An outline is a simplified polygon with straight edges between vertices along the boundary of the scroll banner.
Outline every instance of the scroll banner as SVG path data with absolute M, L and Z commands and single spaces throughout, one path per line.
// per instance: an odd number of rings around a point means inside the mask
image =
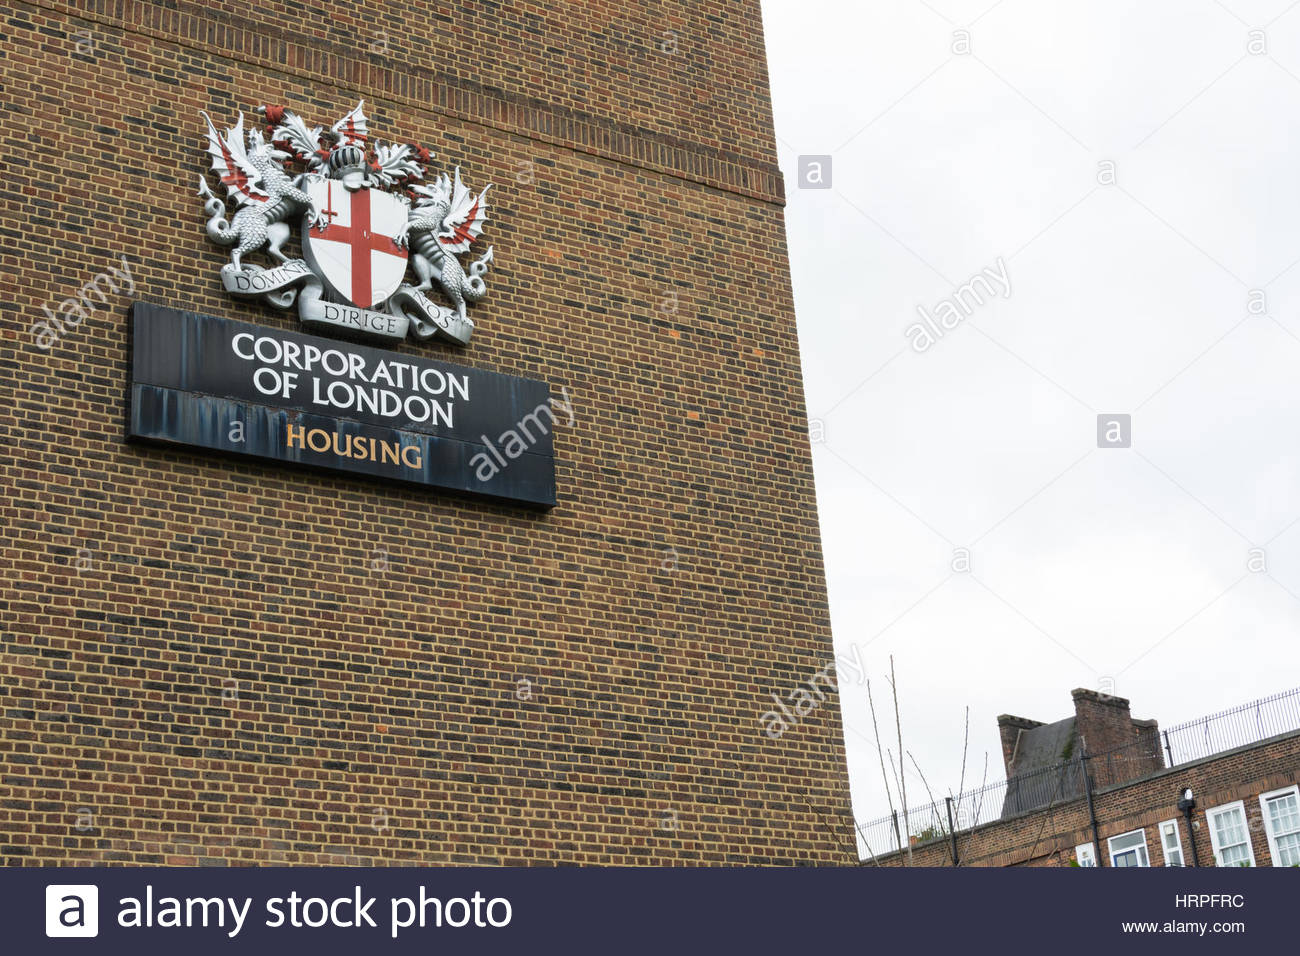
M 221 271 L 223 286 L 231 295 L 259 299 L 276 308 L 287 309 L 297 302 L 300 319 L 307 326 L 359 336 L 367 336 L 399 341 L 405 339 L 409 331 L 420 341 L 436 337 L 461 345 L 467 344 L 474 330 L 473 321 L 432 301 L 420 290 L 408 284 L 401 285 L 388 300 L 388 311 L 384 312 L 324 300 L 322 283 L 304 259 L 297 259 L 266 270 L 251 264 L 238 271 L 229 263 Z

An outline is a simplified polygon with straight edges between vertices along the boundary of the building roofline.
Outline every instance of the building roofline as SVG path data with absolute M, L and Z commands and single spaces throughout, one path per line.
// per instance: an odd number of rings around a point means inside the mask
M 1044 726 L 1044 722 L 1007 714 L 997 716 L 997 724 L 999 727 L 1006 726 L 1018 727 L 1024 729 L 1032 729 L 1040 726 Z
M 1217 760 L 1253 750 L 1295 737 L 1300 737 L 1300 728 L 1279 734 L 1251 743 L 1219 752 L 1157 771 L 1116 784 L 1096 788 L 1093 792 L 1094 798 L 1100 794 L 1107 794 L 1176 773 L 1180 773 Z M 1057 803 L 1036 807 L 1026 811 L 986 822 L 957 832 L 958 836 L 970 834 L 1046 812 L 1050 812 L 1086 800 L 1086 793 Z M 861 859 L 859 865 L 868 865 L 906 853 L 908 846 L 903 848 Z M 940 839 L 952 839 L 952 834 L 945 833 L 940 837 L 914 845 L 912 849 L 930 844 Z M 1008 781 L 1014 779 L 1014 774 Z
M 1146 774 L 1121 783 L 1095 788 L 1094 795 L 1114 792 L 1139 783 L 1143 783 L 1200 766 L 1217 760 L 1246 752 L 1291 738 L 1300 736 L 1300 728 L 1268 737 L 1256 742 L 1229 749 Z
M 1084 699 L 1111 706 L 1124 709 L 1130 709 L 1129 699 L 1113 695 L 1105 694 L 1095 690 L 1084 688 L 1076 688 L 1071 691 L 1072 700 Z

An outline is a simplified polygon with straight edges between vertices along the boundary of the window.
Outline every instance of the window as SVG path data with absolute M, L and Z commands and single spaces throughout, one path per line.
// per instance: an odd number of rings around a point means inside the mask
M 1108 844 L 1112 867 L 1148 867 L 1149 863 L 1144 830 L 1137 830 L 1108 839 Z
M 1244 804 L 1239 801 L 1208 810 L 1206 814 L 1217 865 L 1221 867 L 1254 866 L 1255 863 L 1248 833 Z
M 1300 865 L 1300 788 L 1293 786 L 1286 789 L 1263 794 L 1260 799 L 1273 865 L 1277 867 L 1288 867 Z
M 1079 867 L 1084 868 L 1095 868 L 1097 864 L 1093 845 L 1089 843 L 1080 845 L 1075 848 L 1076 861 Z
M 1181 844 L 1179 829 L 1177 820 L 1171 820 L 1160 823 L 1159 828 L 1163 853 L 1166 867 L 1174 866 L 1179 867 L 1185 866 Z

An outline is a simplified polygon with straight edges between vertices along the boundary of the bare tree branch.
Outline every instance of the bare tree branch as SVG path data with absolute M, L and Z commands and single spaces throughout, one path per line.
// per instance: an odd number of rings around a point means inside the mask
M 811 813 L 815 813 L 830 836 L 833 846 L 838 840 L 835 828 L 832 824 L 820 810 L 813 806 L 805 789 L 803 793 L 805 805 Z M 856 843 L 851 846 L 850 854 L 851 858 L 857 858 Z
M 969 737 L 969 721 L 970 709 L 968 704 L 965 709 L 965 724 L 961 770 L 959 781 L 958 798 L 959 800 L 964 788 L 964 779 L 966 770 L 966 766 Z
M 984 757 L 984 768 L 981 785 L 978 791 L 980 795 L 979 802 L 975 808 L 972 825 L 976 824 L 980 821 L 985 790 L 987 782 L 988 758 L 988 751 L 986 751 Z
M 866 683 L 870 709 L 878 754 L 889 807 L 892 816 L 895 811 L 890 788 L 888 775 L 885 769 L 884 758 L 885 750 L 881 747 L 878 726 L 869 679 Z
M 930 798 L 933 813 L 937 813 L 938 809 L 938 802 L 935 798 L 926 779 L 913 754 L 909 750 L 907 754 L 912 761 L 925 787 L 927 794 Z M 955 866 L 950 841 L 948 845 L 950 858 Z M 944 832 L 944 828 L 940 820 L 939 832 Z M 933 829 L 933 823 L 929 826 Z M 909 836 L 909 847 L 911 841 Z
M 902 770 L 901 763 L 901 757 L 904 752 L 901 731 L 901 718 L 899 712 L 897 689 L 893 655 L 890 654 L 890 681 L 893 697 L 896 721 L 896 727 L 900 752 L 900 794 L 904 823 L 904 832 L 909 834 L 907 841 L 907 857 L 910 866 L 912 859 L 910 832 L 908 822 L 908 808 L 906 791 L 905 774 Z
M 895 761 L 892 754 L 892 749 L 886 748 L 885 753 L 887 754 L 889 761 L 889 768 L 894 777 L 896 787 L 900 787 L 899 780 L 899 768 Z

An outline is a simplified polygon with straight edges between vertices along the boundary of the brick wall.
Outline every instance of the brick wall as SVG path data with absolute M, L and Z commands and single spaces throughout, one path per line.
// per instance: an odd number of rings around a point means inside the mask
M 824 705 L 775 741 L 762 734 L 760 714 L 832 659 L 758 3 L 264 3 L 35 0 L 10 5 L 0 26 L 5 121 L 0 432 L 7 437 L 0 542 L 8 572 L 0 586 L 0 855 L 6 863 L 844 863 L 853 858 L 839 709 Z M 124 443 L 128 296 L 117 296 L 46 351 L 37 347 L 31 323 L 125 256 L 140 299 L 290 329 L 297 318 L 225 296 L 194 189 L 204 168 L 199 109 L 226 124 L 258 103 L 284 103 L 314 122 L 331 122 L 364 95 L 374 136 L 426 144 L 473 185 L 496 183 L 487 235 L 497 254 L 471 346 L 404 345 L 409 352 L 546 380 L 572 397 L 577 423 L 556 433 L 559 506 L 544 514 L 325 474 Z
M 1156 772 L 1136 781 L 1095 790 L 1094 798 L 1103 866 L 1109 866 L 1107 839 L 1144 827 L 1151 866 L 1166 865 L 1158 828 L 1161 822 L 1177 818 L 1186 865 L 1192 865 L 1192 851 L 1185 819 L 1176 804 L 1183 788 L 1193 788 L 1196 801 L 1193 836 L 1201 866 L 1213 866 L 1215 860 L 1205 811 L 1243 799 L 1257 867 L 1273 865 L 1258 799 L 1260 794 L 1300 783 L 1300 734 L 1290 734 L 1172 769 Z M 961 866 L 1070 866 L 1076 846 L 1093 841 L 1086 799 L 1076 799 L 1037 813 L 988 824 L 957 835 L 957 857 Z M 952 866 L 951 843 L 945 838 L 914 847 L 910 866 Z M 895 853 L 873 861 L 886 866 L 910 865 L 905 853 Z
M 1143 741 L 1150 742 L 1155 721 L 1137 721 L 1132 718 L 1129 700 L 1087 689 L 1076 689 L 1071 692 L 1075 708 L 1075 730 L 1089 753 L 1100 753 L 1112 751 Z

